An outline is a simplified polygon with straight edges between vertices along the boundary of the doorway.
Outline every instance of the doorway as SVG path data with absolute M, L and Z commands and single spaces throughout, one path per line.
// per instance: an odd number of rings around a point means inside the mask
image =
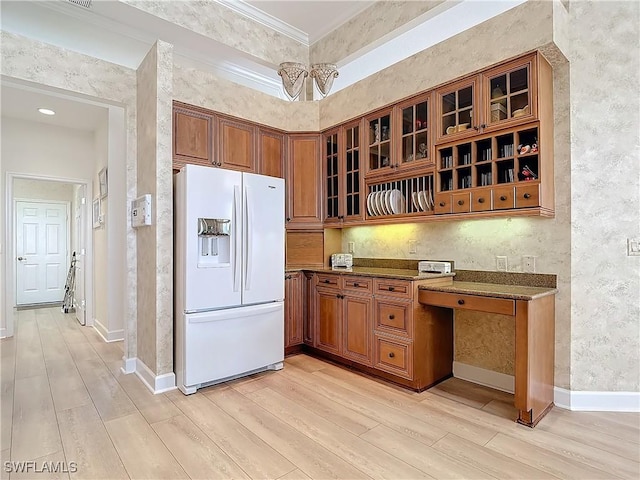
M 70 257 L 69 246 L 69 234 L 70 230 L 69 217 L 70 203 L 38 200 L 15 200 L 16 236 L 16 306 L 20 308 L 57 304 L 61 304 L 65 295 L 65 287 Z

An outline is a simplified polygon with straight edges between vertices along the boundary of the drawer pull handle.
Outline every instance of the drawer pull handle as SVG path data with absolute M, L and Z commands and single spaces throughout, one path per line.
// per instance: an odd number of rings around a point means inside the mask
M 462 206 L 460 205 L 464 205 L 464 200 L 458 200 L 457 204 L 458 202 L 458 205 Z
M 390 314 L 389 317 L 390 320 L 392 320 L 396 317 L 395 316 L 394 314 Z
M 394 358 L 395 356 L 394 352 L 391 352 L 388 354 L 389 358 Z
M 440 207 L 444 207 L 446 205 L 445 202 L 440 202 L 439 205 Z
M 329 284 L 330 282 L 330 280 L 329 279 L 325 279 L 323 282 L 326 284 Z
M 481 198 L 478 199 L 478 203 L 484 203 L 485 201 L 485 199 L 481 197 Z
M 359 283 L 356 282 L 352 285 L 355 287 L 359 287 Z
M 292 218 L 288 217 L 286 219 L 287 222 L 291 221 L 291 219 Z
M 500 200 L 502 201 L 506 201 L 507 199 L 507 197 L 505 196 L 500 196 Z
M 393 286 L 389 286 L 388 289 L 388 291 L 394 291 L 394 287 Z
M 527 199 L 531 198 L 531 194 L 527 193 L 526 193 L 523 195 L 525 199 Z
M 466 302 L 462 299 L 460 299 L 456 302 L 460 305 L 464 305 L 465 303 Z

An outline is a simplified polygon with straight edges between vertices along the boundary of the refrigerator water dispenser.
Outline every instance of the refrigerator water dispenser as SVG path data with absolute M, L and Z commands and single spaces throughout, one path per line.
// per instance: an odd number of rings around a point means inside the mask
M 227 219 L 198 218 L 198 240 L 199 244 L 198 253 L 198 268 L 219 267 L 230 267 L 231 249 L 230 250 L 231 239 L 231 221 Z

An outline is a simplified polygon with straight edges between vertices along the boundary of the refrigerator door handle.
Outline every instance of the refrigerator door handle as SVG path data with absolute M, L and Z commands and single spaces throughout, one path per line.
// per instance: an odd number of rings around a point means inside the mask
M 233 228 L 233 291 L 236 292 L 240 290 L 240 276 L 241 278 L 240 263 L 238 260 L 238 252 L 241 248 L 240 233 L 238 222 L 238 215 L 241 211 L 240 200 L 241 202 L 240 185 L 234 185 L 232 218 Z
M 252 239 L 250 223 L 252 216 L 252 208 L 251 199 L 248 186 L 244 186 L 245 196 L 244 200 L 245 208 L 245 227 L 244 231 L 245 237 L 246 249 L 244 257 L 245 265 L 245 290 L 250 290 L 251 284 L 252 256 Z

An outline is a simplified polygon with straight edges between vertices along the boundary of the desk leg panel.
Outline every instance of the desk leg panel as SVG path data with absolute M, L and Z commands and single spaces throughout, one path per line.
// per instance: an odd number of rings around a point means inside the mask
M 515 405 L 519 412 L 519 422 L 529 426 L 534 426 L 550 408 L 553 403 L 554 376 L 555 336 L 555 296 L 551 295 L 528 301 L 516 301 L 515 391 Z

